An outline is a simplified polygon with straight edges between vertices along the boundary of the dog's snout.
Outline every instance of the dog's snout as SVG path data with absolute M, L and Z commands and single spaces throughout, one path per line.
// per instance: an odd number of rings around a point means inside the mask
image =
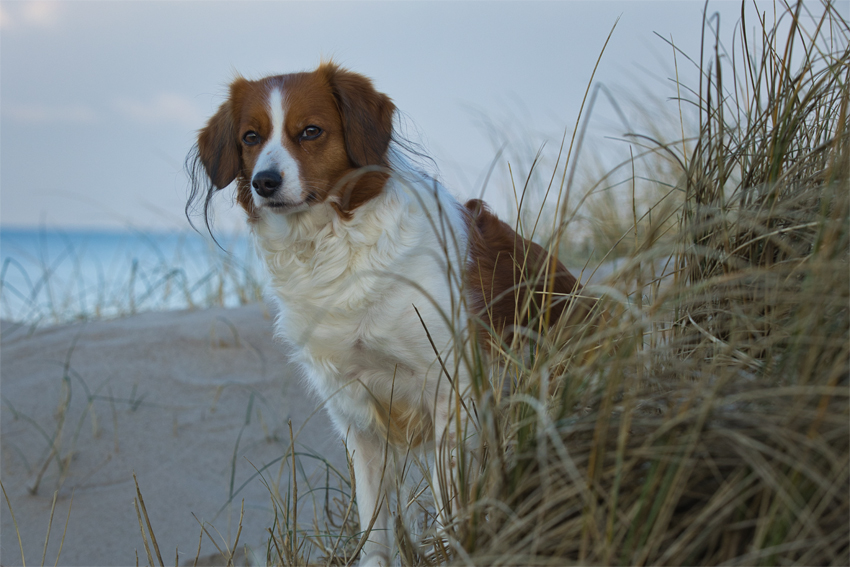
M 276 190 L 280 188 L 282 184 L 282 177 L 278 172 L 271 170 L 267 170 L 256 173 L 252 180 L 252 186 L 260 197 L 270 197 L 274 194 Z

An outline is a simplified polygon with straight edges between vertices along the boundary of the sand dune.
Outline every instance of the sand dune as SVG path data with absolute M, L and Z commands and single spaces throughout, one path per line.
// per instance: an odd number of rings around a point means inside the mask
M 308 421 L 318 404 L 296 377 L 281 346 L 272 340 L 272 322 L 266 306 L 254 305 L 235 309 L 213 309 L 191 312 L 147 313 L 117 320 L 75 324 L 34 330 L 3 321 L 0 360 L 2 405 L 2 480 L 17 521 L 27 563 L 40 563 L 54 490 L 59 492 L 46 563 L 54 564 L 71 496 L 73 503 L 59 565 L 131 565 L 146 560 L 134 504 L 136 474 L 165 563 L 173 565 L 175 550 L 179 545 L 180 564 L 195 559 L 201 527 L 196 519 L 211 523 L 230 544 L 235 537 L 241 501 L 246 500 L 241 541 L 259 547 L 272 518 L 269 492 L 258 477 L 235 493 L 259 469 L 284 455 L 290 445 L 288 419 L 296 431 L 307 421 L 295 447 L 320 453 L 338 465 L 344 464 L 344 450 L 322 410 Z M 7 566 L 22 562 L 11 515 L 4 501 L 2 508 L 2 547 L 0 563 Z M 61 469 L 48 441 L 64 422 L 55 444 L 65 464 Z M 264 471 L 264 476 L 277 483 L 280 466 L 277 462 Z M 214 545 L 204 536 L 202 556 L 216 553 Z M 280 487 L 285 491 L 290 473 L 287 466 Z M 49 458 L 35 494 L 30 493 Z

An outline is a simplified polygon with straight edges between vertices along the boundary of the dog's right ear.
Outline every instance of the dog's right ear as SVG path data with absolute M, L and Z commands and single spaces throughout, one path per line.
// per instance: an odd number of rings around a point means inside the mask
M 237 124 L 238 117 L 237 110 L 239 104 L 241 88 L 248 81 L 238 77 L 230 86 L 230 97 L 219 109 L 200 132 L 198 138 L 198 156 L 207 174 L 216 189 L 222 189 L 233 181 L 239 173 L 240 167 L 240 146 L 238 141 Z

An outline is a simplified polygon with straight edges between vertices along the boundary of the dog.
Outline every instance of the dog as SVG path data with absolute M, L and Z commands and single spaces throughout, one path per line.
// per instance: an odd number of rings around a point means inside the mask
M 463 432 L 452 426 L 456 410 L 471 400 L 471 350 L 520 327 L 560 319 L 568 312 L 585 313 L 588 306 L 575 301 L 581 287 L 575 277 L 538 245 L 521 237 L 477 199 L 461 205 L 442 185 L 413 166 L 394 127 L 396 107 L 388 96 L 377 91 L 369 79 L 327 61 L 314 70 L 253 80 L 237 77 L 230 86 L 228 98 L 198 134 L 197 144 L 186 162 L 193 182 L 186 212 L 202 201 L 208 229 L 212 195 L 235 181 L 236 201 L 242 207 L 270 276 L 269 295 L 277 306 L 276 335 L 291 347 L 292 359 L 328 409 L 337 431 L 347 438 L 352 459 L 361 530 L 373 526 L 360 556 L 363 564 L 387 564 L 390 560 L 390 517 L 383 469 L 389 452 L 431 443 L 437 454 L 431 484 L 438 510 L 443 511 L 455 496 L 439 467 L 451 466 L 451 454 Z

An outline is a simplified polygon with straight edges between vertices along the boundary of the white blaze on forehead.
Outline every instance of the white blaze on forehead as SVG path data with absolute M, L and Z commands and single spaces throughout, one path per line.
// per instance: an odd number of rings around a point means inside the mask
M 280 88 L 275 87 L 270 91 L 268 99 L 268 104 L 272 125 L 272 130 L 269 142 L 276 142 L 281 143 L 282 139 L 284 115 L 282 94 Z
M 283 141 L 286 136 L 284 130 L 285 111 L 284 106 L 284 98 L 280 87 L 276 86 L 269 91 L 267 101 L 267 108 L 272 127 L 268 138 L 265 142 L 260 155 L 254 167 L 252 176 L 260 172 L 270 170 L 278 172 L 283 178 L 282 188 L 272 196 L 267 199 L 279 203 L 297 204 L 303 202 L 302 185 L 300 179 L 298 163 L 284 145 Z M 260 206 L 266 200 L 253 191 L 253 198 L 255 205 Z

